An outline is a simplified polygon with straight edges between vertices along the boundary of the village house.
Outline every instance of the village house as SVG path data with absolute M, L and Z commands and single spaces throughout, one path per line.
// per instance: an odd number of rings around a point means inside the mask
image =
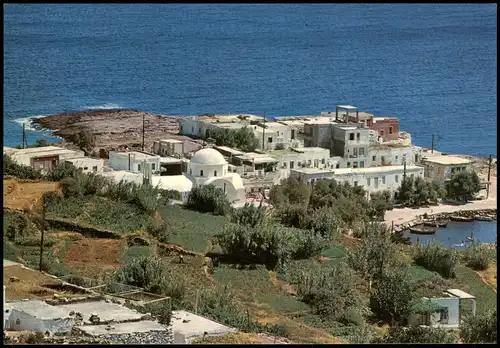
M 153 152 L 158 155 L 164 157 L 164 156 L 168 157 L 173 156 L 183 156 L 184 152 L 184 142 L 180 140 L 172 139 L 165 139 L 159 140 L 153 142 Z
M 422 163 L 425 168 L 425 176 L 430 179 L 434 179 L 443 180 L 449 179 L 455 173 L 459 171 L 466 170 L 472 170 L 473 161 L 471 160 L 456 156 L 444 155 L 439 154 L 435 155 L 428 154 L 427 156 L 422 158 Z
M 361 186 L 369 194 L 382 191 L 387 190 L 393 194 L 398 190 L 401 185 L 405 171 L 404 166 L 388 166 L 384 167 L 358 168 L 323 169 L 309 168 L 292 169 L 292 176 L 300 180 L 305 183 L 314 184 L 315 181 L 323 179 L 334 179 L 341 182 L 346 182 L 353 186 Z M 407 177 L 419 177 L 423 178 L 424 174 L 424 168 L 417 166 L 406 166 L 406 173 Z
M 87 157 L 80 157 L 76 158 L 66 159 L 65 162 L 70 164 L 79 169 L 84 173 L 102 173 L 104 169 L 104 159 L 98 159 Z
M 366 123 L 367 127 L 377 132 L 379 136 L 383 142 L 398 140 L 399 134 L 399 119 L 392 117 L 376 117 L 374 118 L 370 118 Z
M 21 149 L 9 148 L 4 147 L 4 153 L 9 154 L 13 161 L 21 165 L 29 166 L 35 169 L 43 172 L 47 172 L 65 160 L 84 157 L 84 152 L 79 150 L 71 150 L 54 146 L 45 146 L 43 147 L 38 147 Z
M 368 166 L 371 167 L 397 165 L 402 165 L 406 162 L 407 165 L 415 165 L 421 162 L 423 152 L 421 147 L 409 145 L 393 144 L 371 144 L 369 147 Z
M 458 289 L 449 289 L 445 292 L 444 292 L 442 297 L 430 298 L 431 299 L 426 298 L 422 299 L 428 301 L 440 308 L 433 313 L 421 314 L 411 314 L 408 318 L 408 326 L 426 326 L 437 327 L 447 329 L 454 329 L 459 328 L 462 321 L 463 313 L 463 304 L 464 300 L 471 300 L 472 304 L 472 314 L 474 317 L 476 310 L 476 297 Z
M 123 152 L 109 151 L 109 159 L 108 163 L 110 168 L 114 170 L 122 170 L 129 171 L 135 173 L 143 173 L 147 165 L 153 173 L 160 174 L 160 163 L 161 163 L 159 155 L 153 155 L 137 151 Z

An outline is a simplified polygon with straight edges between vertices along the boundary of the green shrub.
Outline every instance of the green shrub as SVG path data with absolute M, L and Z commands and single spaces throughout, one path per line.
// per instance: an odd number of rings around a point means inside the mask
M 438 272 L 443 278 L 456 278 L 456 269 L 459 263 L 459 256 L 455 250 L 451 249 L 447 249 L 440 244 L 432 241 L 424 246 L 418 244 L 414 251 L 413 259 L 416 264 L 432 271 Z
M 465 202 L 472 200 L 476 194 L 480 191 L 480 180 L 477 174 L 473 171 L 459 171 L 453 174 L 446 186 L 447 192 L 447 198 L 454 199 Z
M 222 189 L 218 188 L 213 185 L 204 185 L 202 186 L 194 187 L 189 194 L 187 202 L 186 207 L 190 209 L 195 210 L 202 212 L 209 212 L 215 215 L 226 215 L 230 213 L 231 209 L 230 204 L 228 200 L 226 195 Z
M 464 252 L 464 260 L 466 263 L 467 267 L 471 268 L 478 271 L 486 270 L 492 262 L 491 253 L 486 245 L 473 244 L 467 248 Z
M 150 218 L 146 230 L 150 235 L 154 237 L 160 242 L 164 243 L 168 242 L 168 240 L 169 232 L 167 223 L 163 222 L 159 222 L 154 219 L 155 218 Z
M 453 333 L 451 333 L 443 329 L 423 327 L 395 327 L 389 329 L 386 335 L 382 339 L 378 339 L 373 343 L 388 343 L 413 344 L 417 343 L 438 344 L 446 344 L 457 343 L 457 340 Z
M 46 175 L 44 175 L 44 179 L 51 181 L 60 181 L 66 178 L 76 178 L 80 173 L 81 175 L 81 170 L 77 168 L 70 163 L 65 162 L 61 162 L 56 166 L 50 169 Z
M 27 215 L 20 213 L 6 213 L 3 218 L 4 224 L 4 237 L 11 241 L 14 241 L 20 238 L 23 238 L 30 235 L 34 233 L 33 227 Z
M 257 207 L 253 204 L 245 203 L 244 207 L 237 209 L 233 209 L 231 216 L 231 222 L 234 223 L 244 225 L 248 225 L 252 227 L 263 224 L 267 219 L 267 208 L 261 205 Z
M 460 336 L 464 343 L 497 343 L 497 312 L 496 309 L 485 313 L 478 314 L 472 318 L 472 316 L 466 317 L 460 328 Z
M 67 177 L 61 180 L 61 187 L 63 194 L 65 198 L 78 197 L 80 197 L 82 194 L 81 188 L 78 184 L 77 180 L 71 177 Z
M 338 319 L 339 322 L 345 325 L 352 325 L 361 327 L 365 325 L 365 321 L 363 317 L 359 312 L 357 309 L 348 309 L 342 313 Z
M 4 153 L 3 156 L 3 172 L 4 176 L 11 176 L 16 177 L 20 179 L 29 179 L 34 180 L 42 178 L 42 174 L 38 171 L 29 166 L 21 165 L 17 164 L 10 156 Z

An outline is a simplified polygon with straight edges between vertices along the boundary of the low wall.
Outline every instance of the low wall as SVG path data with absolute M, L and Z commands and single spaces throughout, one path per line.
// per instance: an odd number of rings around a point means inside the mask
M 121 237 L 118 233 L 111 231 L 97 228 L 92 226 L 82 225 L 66 219 L 53 217 L 46 217 L 45 219 L 50 226 L 57 229 L 68 230 L 78 232 L 87 237 L 96 238 L 101 238 L 120 239 Z
M 402 223 L 404 224 L 394 225 L 394 229 L 392 232 L 396 233 L 404 231 L 415 226 L 420 225 L 427 220 L 448 220 L 452 217 L 464 217 L 471 218 L 490 217 L 494 220 L 496 220 L 497 209 L 484 209 L 482 210 L 461 210 L 453 212 L 445 212 L 425 215 L 425 214 L 417 216 L 416 218 L 408 222 Z

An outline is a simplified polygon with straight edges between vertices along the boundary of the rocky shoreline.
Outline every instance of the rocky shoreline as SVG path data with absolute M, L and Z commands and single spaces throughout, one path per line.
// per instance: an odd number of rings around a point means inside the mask
M 422 225 L 424 221 L 433 220 L 448 220 L 452 219 L 456 217 L 466 218 L 470 218 L 475 220 L 486 221 L 490 221 L 497 220 L 497 209 L 485 209 L 481 210 L 461 210 L 454 212 L 447 212 L 432 214 L 426 214 L 420 215 L 414 219 L 408 222 L 398 225 L 394 225 L 393 233 L 399 233 L 419 225 Z

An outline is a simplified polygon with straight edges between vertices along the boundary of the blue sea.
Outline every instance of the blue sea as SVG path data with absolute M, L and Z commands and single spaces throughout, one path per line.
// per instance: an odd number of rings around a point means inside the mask
M 337 104 L 350 104 L 378 116 L 394 116 L 400 118 L 400 128 L 412 133 L 414 144 L 430 147 L 432 133 L 436 134 L 436 146 L 440 151 L 483 156 L 496 155 L 497 125 L 497 7 L 493 4 L 454 5 L 450 4 L 391 5 L 341 4 L 195 4 L 191 5 L 145 4 L 79 4 L 67 5 L 35 4 L 5 4 L 4 9 L 4 145 L 13 146 L 21 142 L 21 123 L 33 117 L 87 109 L 130 108 L 170 115 L 193 115 L 205 113 L 233 113 L 244 112 L 277 116 L 312 114 L 333 110 Z M 29 131 L 28 139 L 31 143 L 49 133 Z

